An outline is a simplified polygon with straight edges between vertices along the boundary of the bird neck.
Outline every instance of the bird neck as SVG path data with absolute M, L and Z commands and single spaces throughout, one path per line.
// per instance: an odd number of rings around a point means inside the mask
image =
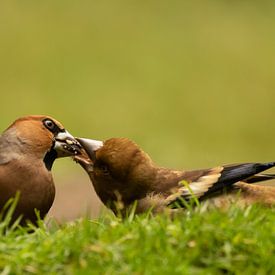
M 32 140 L 30 140 L 25 137 L 20 136 L 20 133 L 13 127 L 9 127 L 1 136 L 1 152 L 3 152 L 7 155 L 11 154 L 12 159 L 13 158 L 17 158 L 14 156 L 18 155 L 22 156 L 23 155 L 35 156 L 37 158 L 43 158 L 46 150 L 42 148 L 42 144 L 40 142 L 35 144 L 34 144 Z

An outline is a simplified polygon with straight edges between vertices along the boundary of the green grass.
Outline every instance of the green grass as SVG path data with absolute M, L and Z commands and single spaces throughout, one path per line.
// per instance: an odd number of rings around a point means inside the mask
M 115 136 L 130 137 L 139 143 L 159 165 L 189 169 L 214 166 L 218 164 L 253 161 L 273 161 L 275 156 L 274 147 L 275 58 L 274 51 L 275 1 L 238 1 L 216 0 L 180 1 L 151 0 L 145 1 L 108 0 L 104 1 L 35 1 L 3 0 L 0 4 L 0 91 L 1 95 L 0 126 L 2 132 L 16 117 L 29 114 L 49 114 L 60 120 L 73 135 L 102 139 Z M 214 210 L 204 213 L 196 212 L 181 216 L 172 221 L 165 217 L 149 218 L 136 218 L 132 221 L 119 222 L 114 218 L 102 218 L 93 222 L 84 219 L 52 230 L 39 229 L 32 234 L 16 231 L 0 237 L 0 268 L 4 270 L 3 274 L 12 273 L 96 273 L 150 273 L 186 272 L 192 274 L 222 273 L 226 270 L 240 274 L 271 274 L 274 269 L 274 231 L 275 213 L 274 209 L 253 208 L 242 211 L 233 207 L 226 215 Z M 56 161 L 54 172 L 58 183 L 71 174 L 79 174 L 82 169 L 68 160 Z
M 111 215 L 105 215 L 97 220 L 82 219 L 51 229 L 46 229 L 43 225 L 32 234 L 28 234 L 21 230 L 9 231 L 0 237 L 0 267 L 4 274 L 141 274 L 223 274 L 227 272 L 231 274 L 272 274 L 275 269 L 274 255 L 275 251 L 275 209 L 267 209 L 259 206 L 255 206 L 242 209 L 232 206 L 226 213 L 216 209 L 206 211 L 200 208 L 183 213 L 172 219 L 164 215 L 160 215 L 155 217 L 143 216 L 130 217 L 122 222 Z

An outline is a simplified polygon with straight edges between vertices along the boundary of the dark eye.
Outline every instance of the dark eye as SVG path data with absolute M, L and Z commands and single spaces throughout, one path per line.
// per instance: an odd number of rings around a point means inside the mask
M 46 119 L 45 121 L 44 119 L 44 125 L 51 131 L 53 131 L 54 130 L 56 126 L 54 122 L 51 120 L 50 119 Z
M 109 170 L 107 166 L 105 165 L 101 167 L 101 171 L 106 175 L 109 174 Z
M 108 166 L 104 163 L 100 163 L 96 165 L 99 170 L 105 175 L 108 175 L 109 174 L 109 170 Z

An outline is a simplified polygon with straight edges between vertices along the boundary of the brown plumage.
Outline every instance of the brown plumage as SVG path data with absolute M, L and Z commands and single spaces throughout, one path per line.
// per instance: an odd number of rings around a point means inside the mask
M 117 213 L 118 205 L 123 205 L 125 210 L 135 201 L 137 201 L 137 212 L 143 212 L 148 209 L 153 208 L 155 212 L 161 211 L 169 206 L 169 208 L 184 206 L 183 200 L 187 201 L 194 196 L 200 200 L 211 199 L 216 204 L 219 202 L 214 198 L 221 198 L 225 201 L 224 189 L 229 196 L 226 198 L 231 200 L 233 193 L 235 198 L 240 197 L 235 195 L 237 190 L 241 190 L 241 198 L 247 202 L 262 202 L 268 204 L 275 204 L 275 188 L 249 184 L 261 181 L 275 178 L 275 175 L 263 175 L 258 173 L 275 166 L 275 162 L 265 163 L 248 163 L 215 167 L 210 169 L 197 170 L 193 171 L 178 171 L 156 166 L 148 155 L 133 142 L 125 138 L 112 138 L 104 142 L 87 139 L 78 138 L 78 140 L 89 155 L 89 159 L 79 155 L 74 158 L 88 173 L 97 194 L 103 203 Z
M 14 219 L 23 214 L 22 225 L 28 220 L 35 222 L 36 220 L 34 209 L 39 210 L 41 218 L 45 216 L 49 210 L 53 202 L 55 194 L 55 188 L 51 172 L 52 165 L 55 159 L 60 157 L 71 156 L 80 152 L 80 145 L 64 128 L 59 122 L 52 118 L 47 116 L 26 116 L 18 119 L 5 130 L 0 137 L 0 209 L 4 206 L 8 199 L 15 196 L 16 192 L 20 192 L 19 201 L 14 214 Z

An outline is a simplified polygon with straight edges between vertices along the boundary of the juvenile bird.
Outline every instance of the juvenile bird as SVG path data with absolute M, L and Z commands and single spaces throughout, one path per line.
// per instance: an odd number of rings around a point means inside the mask
M 258 174 L 263 171 L 275 166 L 275 162 L 263 163 L 248 163 L 220 166 L 208 169 L 189 171 L 178 171 L 159 167 L 154 164 L 150 157 L 131 140 L 124 138 L 113 138 L 109 139 L 104 142 L 89 139 L 77 138 L 79 142 L 87 152 L 90 158 L 86 158 L 80 155 L 73 158 L 87 171 L 97 194 L 103 203 L 117 215 L 119 206 L 123 205 L 122 215 L 132 205 L 134 201 L 137 201 L 136 212 L 140 213 L 152 208 L 154 212 L 159 212 L 165 209 L 186 205 L 185 202 L 194 197 L 200 200 L 214 200 L 213 203 L 222 206 L 230 201 L 233 197 L 239 197 L 245 203 L 256 202 L 262 202 L 268 204 L 275 204 L 275 187 L 262 186 L 253 184 L 254 183 L 275 178 L 275 175 Z M 238 196 L 236 194 L 237 189 L 243 192 Z M 223 192 L 226 188 L 226 194 Z
M 51 171 L 52 165 L 56 158 L 70 156 L 80 153 L 81 146 L 73 136 L 67 132 L 61 124 L 50 116 L 27 116 L 18 119 L 14 122 L 4 131 L 0 137 L 0 211 L 7 201 L 19 191 L 19 200 L 13 218 L 14 220 L 20 215 L 24 216 L 21 222 L 23 224 L 28 220 L 34 223 L 37 218 L 34 209 L 39 210 L 41 218 L 44 218 L 52 205 L 55 195 L 55 188 Z

